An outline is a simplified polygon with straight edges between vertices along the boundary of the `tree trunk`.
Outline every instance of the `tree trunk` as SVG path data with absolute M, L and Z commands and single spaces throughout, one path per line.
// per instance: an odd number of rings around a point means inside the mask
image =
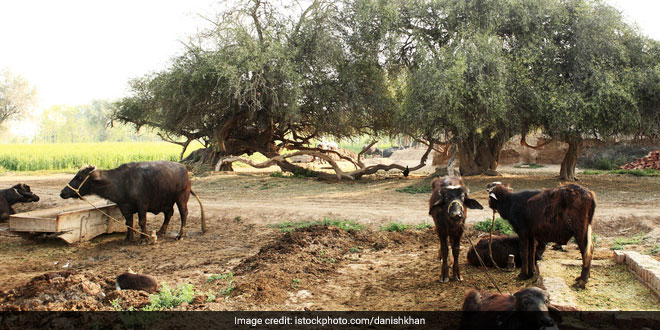
M 475 142 L 471 142 L 471 138 L 467 141 L 460 143 L 459 153 L 460 169 L 461 175 L 467 176 L 483 174 L 488 175 L 498 175 L 497 168 L 499 161 L 500 152 L 506 140 L 502 137 L 496 136 L 485 140 L 478 140 Z
M 562 162 L 560 171 L 560 175 L 559 179 L 567 181 L 577 181 L 578 179 L 575 175 L 575 170 L 580 152 L 584 142 L 580 139 L 571 139 L 567 141 L 569 145 L 569 147 Z

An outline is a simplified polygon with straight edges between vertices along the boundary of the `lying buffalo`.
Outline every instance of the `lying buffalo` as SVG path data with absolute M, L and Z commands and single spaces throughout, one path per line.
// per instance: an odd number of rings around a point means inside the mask
M 19 203 L 35 202 L 39 201 L 39 197 L 36 194 L 32 193 L 29 186 L 25 184 L 17 184 L 12 187 L 8 189 L 0 190 L 0 221 L 7 221 L 10 215 L 16 213 L 12 207 L 15 203 Z
M 197 196 L 191 189 L 191 182 L 189 178 L 187 169 L 179 163 L 164 161 L 157 162 L 137 162 L 124 164 L 114 169 L 108 170 L 99 170 L 93 166 L 87 166 L 82 168 L 62 191 L 60 195 L 63 199 L 79 197 L 77 191 L 82 196 L 94 194 L 111 201 L 117 204 L 126 221 L 126 225 L 133 228 L 133 214 L 138 213 L 139 223 L 142 232 L 146 234 L 146 213 L 150 212 L 154 214 L 164 212 L 164 221 L 158 233 L 159 237 L 166 234 L 168 224 L 174 212 L 173 205 L 177 205 L 181 218 L 181 225 L 177 240 L 186 236 L 185 226 L 188 212 L 187 205 L 190 193 L 196 197 L 202 209 L 201 214 L 202 232 L 206 232 L 206 227 L 202 203 Z M 131 241 L 134 235 L 133 230 L 128 229 L 126 237 L 126 241 Z M 149 238 L 141 234 L 139 243 L 146 242 Z

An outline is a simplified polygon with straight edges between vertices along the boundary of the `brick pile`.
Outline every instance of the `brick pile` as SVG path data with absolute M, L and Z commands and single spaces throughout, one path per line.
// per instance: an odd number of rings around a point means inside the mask
M 651 169 L 660 170 L 660 150 L 654 150 L 656 151 L 651 151 L 648 155 L 625 165 L 621 166 L 622 169 Z

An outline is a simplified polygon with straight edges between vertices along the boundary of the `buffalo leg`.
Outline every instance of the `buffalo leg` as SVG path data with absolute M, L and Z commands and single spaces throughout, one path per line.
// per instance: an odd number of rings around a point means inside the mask
M 142 210 L 139 210 L 138 213 L 139 224 L 141 233 L 139 233 L 140 239 L 139 237 L 138 244 L 144 244 L 148 242 L 148 237 L 144 235 L 147 233 L 147 228 L 146 223 L 147 225 L 146 211 Z
M 164 237 L 166 234 L 168 226 L 169 223 L 174 211 L 173 208 L 164 212 L 164 219 L 163 223 L 161 227 L 157 233 L 158 237 Z
M 593 251 L 592 233 L 591 224 L 587 224 L 586 232 L 583 231 L 575 234 L 575 237 L 582 256 L 582 266 L 581 275 L 576 278 L 575 286 L 580 288 L 584 288 L 590 276 L 590 268 Z
M 188 211 L 187 208 L 187 204 L 188 196 L 186 196 L 181 198 L 176 202 L 181 218 L 181 224 L 180 231 L 176 238 L 178 240 L 182 239 L 182 238 L 186 237 L 186 232 L 185 227 L 187 220 Z
M 452 244 L 452 252 L 454 261 L 453 266 L 453 278 L 458 281 L 462 281 L 463 280 L 460 273 L 459 261 L 460 245 L 460 235 L 456 237 L 453 237 L 451 244 Z
M 125 223 L 127 227 L 127 231 L 125 239 L 126 242 L 131 242 L 134 238 L 134 231 L 130 228 L 133 228 L 134 217 L 132 212 L 121 210 L 121 212 L 124 217 L 126 221 Z
M 449 277 L 448 254 L 449 250 L 447 242 L 447 236 L 443 234 L 440 238 L 441 246 L 440 250 L 440 254 L 442 261 L 441 275 L 440 282 L 447 282 L 449 281 Z
M 528 242 L 528 256 L 529 260 L 528 264 L 529 270 L 528 268 L 528 273 L 530 277 L 533 277 L 535 273 L 537 268 L 536 265 L 536 242 L 534 238 L 533 237 L 529 237 Z
M 529 249 L 529 240 L 527 235 L 520 235 L 520 252 L 522 264 L 521 267 L 521 272 L 518 277 L 518 279 L 527 279 L 531 276 L 528 274 L 529 268 L 529 255 L 528 257 Z

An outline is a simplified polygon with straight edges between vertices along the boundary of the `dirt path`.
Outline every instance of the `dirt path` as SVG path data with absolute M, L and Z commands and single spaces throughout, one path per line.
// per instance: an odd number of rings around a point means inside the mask
M 185 308 L 221 310 L 234 309 L 413 310 L 455 309 L 468 288 L 489 289 L 485 278 L 478 269 L 464 264 L 464 283 L 439 284 L 438 242 L 431 229 L 398 233 L 378 232 L 378 227 L 393 220 L 413 224 L 433 221 L 428 215 L 428 193 L 411 194 L 396 191 L 411 186 L 423 189 L 430 181 L 421 175 L 403 178 L 398 175 L 384 176 L 353 182 L 329 183 L 315 180 L 271 177 L 267 173 L 241 172 L 235 173 L 218 173 L 193 179 L 193 188 L 205 203 L 209 232 L 203 236 L 195 235 L 199 230 L 199 206 L 191 201 L 188 228 L 191 237 L 180 242 L 168 237 L 153 247 L 122 243 L 122 235 L 106 235 L 85 243 L 69 246 L 57 240 L 28 241 L 6 232 L 6 224 L 0 224 L 0 274 L 4 280 L 0 285 L 0 290 L 21 289 L 31 278 L 49 272 L 63 271 L 62 265 L 68 262 L 73 270 L 89 281 L 101 281 L 106 296 L 78 306 L 53 300 L 50 305 L 37 304 L 45 297 L 10 298 L 0 293 L 0 306 L 33 306 L 26 308 L 75 309 L 112 309 L 109 299 L 118 297 L 109 283 L 119 274 L 129 269 L 154 275 L 171 285 L 193 283 L 199 292 L 222 290 L 228 284 L 222 281 L 206 282 L 210 274 L 236 273 L 236 287 L 227 300 L 221 295 L 209 304 L 202 301 Z M 658 236 L 652 230 L 660 225 L 660 178 L 643 178 L 613 175 L 584 176 L 579 183 L 597 192 L 598 200 L 594 229 L 604 250 L 615 237 L 650 231 L 648 244 L 656 244 Z M 59 192 L 73 175 L 67 174 L 43 176 L 0 176 L 0 186 L 9 186 L 18 182 L 28 183 L 41 198 L 40 202 L 16 207 L 20 211 L 83 203 L 59 198 Z M 554 186 L 558 184 L 551 173 L 530 171 L 526 173 L 512 172 L 499 177 L 472 177 L 465 179 L 475 199 L 487 207 L 487 197 L 483 189 L 486 183 L 497 180 L 510 183 L 517 190 Z M 292 238 L 268 226 L 289 221 L 319 220 L 325 218 L 356 220 L 372 229 L 360 234 L 330 231 L 304 233 Z M 492 216 L 489 210 L 469 210 L 468 225 Z M 510 290 L 529 285 L 506 274 L 499 279 Z M 162 221 L 162 215 L 149 215 L 149 229 L 157 229 Z M 178 227 L 178 214 L 174 215 L 170 229 L 173 236 Z

